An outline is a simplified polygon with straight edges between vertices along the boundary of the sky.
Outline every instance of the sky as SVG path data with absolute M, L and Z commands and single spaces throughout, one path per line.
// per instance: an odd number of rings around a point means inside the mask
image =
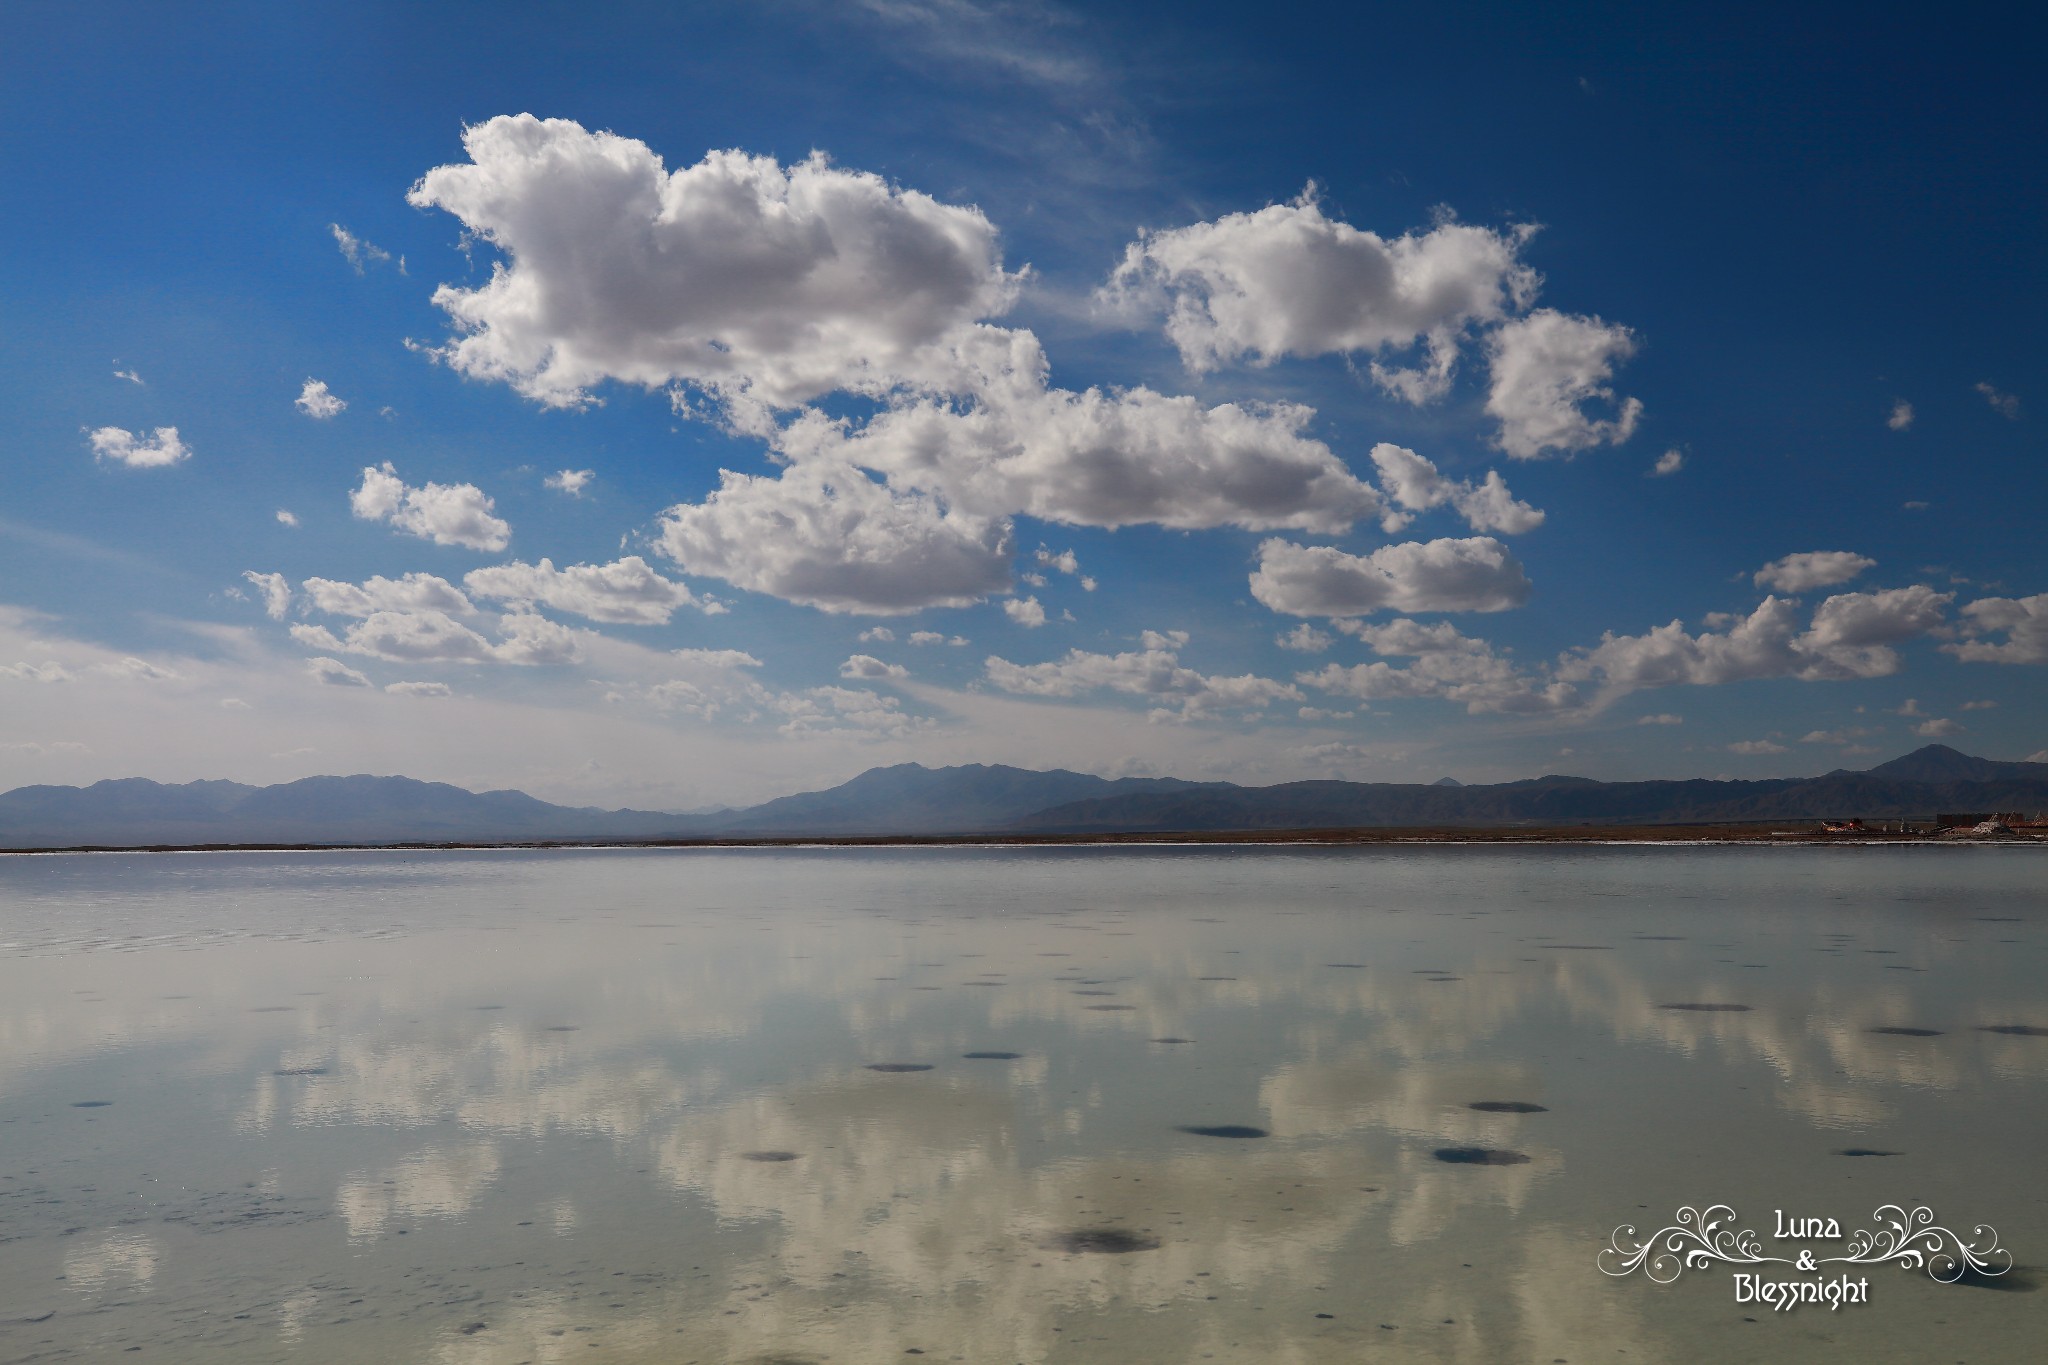
M 769 0 L 724 4 L 25 4 L 0 47 L 0 674 L 0 788 L 133 776 L 273 783 L 321 773 L 395 773 L 583 805 L 696 810 L 830 785 L 876 765 L 979 763 L 1241 781 L 1795 776 L 1870 765 L 1925 743 L 2048 762 L 2048 498 L 2041 38 L 2001 5 L 1923 15 L 1821 6 L 1263 6 L 1003 0 Z

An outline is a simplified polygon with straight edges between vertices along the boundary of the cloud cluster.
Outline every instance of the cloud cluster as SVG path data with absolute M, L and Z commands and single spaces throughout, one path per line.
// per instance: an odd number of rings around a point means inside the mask
M 464 375 L 502 381 L 548 406 L 580 406 L 605 379 L 658 388 L 680 382 L 786 407 L 836 390 L 879 391 L 927 368 L 926 352 L 959 325 L 1006 308 L 1017 282 L 1001 268 L 995 228 L 977 209 L 951 206 L 869 174 L 833 167 L 821 153 L 786 167 L 772 158 L 722 150 L 674 172 L 644 143 L 563 120 L 499 116 L 464 130 L 469 162 L 430 169 L 409 193 L 409 203 L 446 210 L 509 258 L 477 289 L 443 284 L 433 297 L 460 330 L 440 355 Z
M 1599 645 L 1570 653 L 1560 663 L 1556 674 L 1566 682 L 1597 681 L 1612 689 L 1627 690 L 1685 684 L 1708 685 L 1775 677 L 1815 681 L 1889 676 L 1901 667 L 1896 645 L 1941 629 L 1952 594 L 1938 593 L 1924 584 L 1906 588 L 1831 596 L 1817 608 L 1803 631 L 1796 603 L 1769 595 L 1750 615 L 1693 636 L 1677 620 L 1639 636 L 1606 634 Z
M 1593 317 L 1572 316 L 1545 307 L 1501 325 L 1489 336 L 1490 384 L 1485 410 L 1500 421 L 1497 445 L 1512 458 L 1533 459 L 1552 451 L 1569 454 L 1604 444 L 1620 445 L 1633 434 L 1644 407 L 1633 397 L 1616 400 L 1610 382 L 1615 367 L 1633 355 L 1638 346 L 1631 329 Z M 1613 416 L 1599 419 L 1586 414 L 1587 403 L 1612 404 Z
M 991 654 L 984 663 L 987 681 L 1007 692 L 1032 696 L 1069 698 L 1088 691 L 1105 690 L 1145 698 L 1159 703 L 1150 713 L 1152 719 L 1195 720 L 1228 711 L 1261 711 L 1279 700 L 1301 701 L 1302 693 L 1290 684 L 1249 674 L 1235 677 L 1207 676 L 1180 664 L 1176 650 L 1187 642 L 1185 632 L 1146 633 L 1142 650 L 1111 655 L 1073 649 L 1060 660 L 1022 666 Z
M 1412 658 L 1413 663 L 1399 668 L 1381 661 L 1349 666 L 1332 663 L 1322 669 L 1297 675 L 1296 682 L 1322 691 L 1365 701 L 1431 697 L 1464 704 L 1469 712 L 1526 714 L 1566 709 L 1578 701 L 1577 689 L 1564 682 L 1542 682 L 1522 672 L 1485 641 L 1465 636 L 1448 623 L 1425 624 L 1401 617 L 1378 627 L 1352 622 L 1340 623 L 1380 656 Z
M 475 614 L 474 604 L 456 587 L 440 577 L 422 572 L 410 572 L 395 580 L 376 575 L 360 585 L 315 577 L 303 581 L 301 588 L 313 608 L 322 613 L 363 619 L 379 612 L 415 612 L 426 611 L 465 616 Z M 282 618 L 283 607 L 274 605 L 270 614 L 275 618 Z M 269 575 L 281 585 L 282 575 Z M 247 574 L 255 582 L 259 576 Z
M 595 477 L 594 470 L 563 469 L 546 477 L 543 482 L 546 488 L 561 492 L 568 496 L 580 498 L 584 490 Z
M 305 647 L 333 654 L 356 654 L 392 662 L 543 665 L 573 662 L 581 651 L 574 631 L 533 614 L 507 614 L 496 623 L 500 639 L 495 642 L 440 610 L 374 610 L 350 626 L 339 637 L 327 627 L 303 624 L 292 626 L 289 634 Z
M 351 512 L 359 519 L 385 521 L 395 528 L 439 544 L 490 552 L 502 551 L 509 542 L 511 526 L 494 515 L 494 501 L 473 484 L 443 485 L 430 482 L 422 487 L 409 487 L 398 477 L 393 464 L 387 461 L 380 467 L 364 467 L 361 485 L 350 495 Z
M 637 625 L 665 625 L 676 610 L 687 606 L 714 615 L 726 610 L 718 603 L 695 596 L 687 586 L 661 577 L 640 556 L 627 556 L 606 565 L 575 565 L 559 570 L 545 557 L 535 565 L 518 562 L 471 571 L 464 579 L 464 586 L 476 596 L 525 608 L 542 605 L 600 622 Z
M 1306 546 L 1279 539 L 1266 540 L 1259 548 L 1259 566 L 1249 579 L 1253 597 L 1274 611 L 1297 616 L 1358 617 L 1385 610 L 1408 612 L 1494 612 L 1522 606 L 1532 590 L 1522 566 L 1491 536 L 1395 544 L 1361 557 L 1327 546 Z
M 1983 598 L 1963 606 L 1965 640 L 1942 646 L 1960 661 L 2023 664 L 2048 663 L 2048 593 L 2022 598 Z M 1986 635 L 2004 635 L 2003 641 L 1987 639 Z
M 189 458 L 192 452 L 182 441 L 175 426 L 158 427 L 148 438 L 120 427 L 108 426 L 88 431 L 87 439 L 96 459 L 109 460 L 135 468 L 158 468 L 172 466 Z
M 713 493 L 665 512 L 659 549 L 688 572 L 830 611 L 893 614 L 973 602 L 1008 588 L 1013 517 L 1108 528 L 1139 524 L 1337 534 L 1384 509 L 1382 497 L 1308 430 L 1314 412 L 1295 404 L 1208 403 L 1146 389 L 1057 388 L 1034 334 L 987 321 L 1010 306 L 1023 276 L 1004 270 L 994 226 L 981 214 L 812 157 L 795 165 L 723 151 L 674 172 L 645 144 L 566 121 L 497 117 L 465 131 L 469 162 L 432 169 L 411 192 L 413 204 L 444 209 L 504 254 L 487 284 L 436 291 L 456 330 L 438 355 L 461 373 L 503 382 L 544 405 L 579 406 L 605 381 L 668 388 L 677 405 L 763 439 L 783 468 L 771 476 L 726 471 Z M 1467 324 L 1498 322 L 1527 304 L 1536 277 L 1514 259 L 1526 235 L 1445 224 L 1390 242 L 1327 219 L 1307 201 L 1207 235 L 1195 228 L 1146 238 L 1115 287 L 1201 293 L 1207 353 L 1277 355 L 1321 346 L 1451 344 Z M 1333 251 L 1351 312 L 1326 326 L 1294 318 L 1284 335 L 1244 332 L 1291 246 L 1262 266 L 1259 245 L 1218 245 L 1241 230 L 1298 238 L 1311 258 Z M 1528 530 L 1542 515 L 1512 498 L 1496 474 L 1477 485 L 1451 482 L 1411 453 L 1398 519 L 1449 504 L 1483 530 Z M 835 392 L 875 400 L 852 417 L 807 406 Z
M 774 478 L 724 471 L 720 487 L 701 503 L 676 505 L 662 515 L 660 549 L 689 573 L 718 578 L 736 586 L 836 613 L 907 614 L 932 606 L 963 606 L 1009 587 L 1011 539 L 1008 523 L 953 510 L 928 494 L 895 491 L 851 466 L 818 460 L 787 468 Z
M 1166 332 L 1189 369 L 1198 373 L 1244 359 L 1265 365 L 1285 356 L 1308 357 L 1340 352 L 1374 355 L 1423 347 L 1428 355 L 1422 368 L 1393 370 L 1373 360 L 1373 373 L 1381 385 L 1416 402 L 1440 396 L 1448 385 L 1460 335 L 1475 324 L 1495 322 L 1529 305 L 1540 283 L 1536 272 L 1517 258 L 1533 227 L 1496 231 L 1449 222 L 1390 240 L 1324 215 L 1312 185 L 1297 201 L 1170 230 L 1146 233 L 1130 246 L 1102 295 L 1105 303 L 1120 309 L 1151 302 L 1167 313 Z
M 1545 519 L 1544 512 L 1514 498 L 1497 471 L 1489 471 L 1484 482 L 1454 481 L 1444 477 L 1430 461 L 1411 450 L 1389 443 L 1375 445 L 1370 455 L 1379 473 L 1379 484 L 1391 502 L 1403 510 L 1382 516 L 1381 527 L 1391 534 L 1406 527 L 1419 512 L 1446 505 L 1453 506 L 1475 531 L 1495 531 L 1505 534 L 1521 534 L 1539 527 Z

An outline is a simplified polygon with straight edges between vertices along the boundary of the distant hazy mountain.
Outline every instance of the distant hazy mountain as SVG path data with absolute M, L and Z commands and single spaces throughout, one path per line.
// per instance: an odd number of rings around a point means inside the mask
M 987 832 L 1001 830 L 1036 812 L 1076 802 L 1146 793 L 1175 794 L 1214 787 L 1239 790 L 1224 783 L 1198 784 L 1167 778 L 1108 779 L 1064 770 L 1036 771 L 998 765 L 968 765 L 931 770 L 915 763 L 870 770 L 841 785 L 825 791 L 795 795 L 714 817 L 705 824 L 723 834 L 826 834 L 835 835 Z
M 343 844 L 517 841 L 540 838 L 655 838 L 679 834 L 694 824 L 690 818 L 657 813 L 560 807 L 511 790 L 474 793 L 455 786 L 400 777 L 320 776 L 265 788 L 212 780 L 170 786 L 142 779 L 108 780 L 86 787 L 30 786 L 0 794 L 0 848 L 292 843 Z
M 0 848 L 292 843 L 335 844 L 1009 833 L 1046 834 L 1489 825 L 1643 824 L 1827 818 L 1926 819 L 1940 812 L 2048 811 L 2048 764 L 1986 760 L 1932 745 L 1864 772 L 1837 771 L 1817 778 L 1755 781 L 1686 780 L 1609 783 L 1558 775 L 1491 785 L 1298 782 L 1262 787 L 1161 778 L 1108 779 L 1080 773 L 979 765 L 931 769 L 914 764 L 874 769 L 829 790 L 785 797 L 746 809 L 691 815 L 556 806 L 512 790 L 481 793 L 399 777 L 318 777 L 262 788 L 218 780 L 169 786 L 142 779 L 107 780 L 88 787 L 28 786 L 0 795 Z

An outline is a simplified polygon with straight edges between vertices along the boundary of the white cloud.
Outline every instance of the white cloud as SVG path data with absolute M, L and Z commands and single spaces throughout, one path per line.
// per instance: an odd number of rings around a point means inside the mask
M 1676 473 L 1684 466 L 1685 458 L 1680 450 L 1672 447 L 1660 455 L 1649 472 L 1650 477 L 1666 477 Z
M 1291 630 L 1276 637 L 1275 644 L 1284 649 L 1305 653 L 1323 653 L 1333 644 L 1333 637 L 1304 622 L 1296 626 Z
M 893 492 L 850 466 L 810 463 L 786 469 L 774 479 L 723 471 L 721 486 L 700 504 L 681 504 L 663 513 L 660 548 L 686 571 L 832 612 L 896 615 L 934 606 L 964 606 L 1008 587 L 1010 545 L 1008 524 L 953 511 L 927 495 Z
M 465 586 L 478 597 L 507 602 L 543 605 L 598 621 L 619 624 L 654 625 L 667 623 L 675 610 L 688 606 L 714 615 L 725 611 L 719 603 L 696 597 L 685 585 L 660 577 L 640 556 L 627 556 L 607 565 L 574 565 L 558 571 L 546 557 L 533 565 L 518 562 L 471 571 L 464 579 Z
M 866 654 L 855 654 L 844 661 L 838 671 L 843 678 L 866 680 L 900 680 L 908 677 L 908 670 L 901 665 L 889 664 Z
M 2021 664 L 2048 663 L 2048 593 L 2024 598 L 1983 598 L 1962 607 L 1966 640 L 1941 647 L 1961 661 Z M 2000 633 L 2007 637 L 2002 642 L 1982 638 Z
M 1797 593 L 1820 587 L 1834 586 L 1854 578 L 1876 565 L 1876 560 L 1852 552 L 1830 551 L 1791 554 L 1766 565 L 1752 576 L 1756 586 L 1767 586 L 1784 593 Z
M 1491 378 L 1486 411 L 1500 422 L 1498 444 L 1511 458 L 1534 459 L 1551 450 L 1567 454 L 1603 444 L 1622 444 L 1634 433 L 1643 405 L 1633 397 L 1617 401 L 1609 384 L 1615 366 L 1633 355 L 1638 345 L 1630 329 L 1592 317 L 1571 316 L 1546 307 L 1500 325 L 1487 338 Z M 1597 419 L 1587 416 L 1582 405 L 1595 401 L 1616 402 L 1612 418 Z
M 293 405 L 304 414 L 317 420 L 332 419 L 347 407 L 346 401 L 333 394 L 325 382 L 309 378 L 304 383 L 301 393 Z
M 446 683 L 421 681 L 400 681 L 386 685 L 383 690 L 390 694 L 423 698 L 444 698 L 452 695 L 452 690 Z
M 253 709 L 250 703 L 235 697 L 227 697 L 221 699 L 218 704 L 221 709 L 231 711 L 248 711 Z
M 1407 449 L 1387 442 L 1374 446 L 1370 456 L 1378 470 L 1380 485 L 1388 497 L 1407 513 L 1390 513 L 1382 518 L 1382 528 L 1390 533 L 1400 530 L 1413 520 L 1412 514 L 1448 504 L 1454 507 L 1474 530 L 1521 534 L 1542 525 L 1546 515 L 1531 505 L 1515 500 L 1497 471 L 1489 471 L 1482 484 L 1446 479 L 1431 461 Z
M 1683 725 L 1683 716 L 1671 713 L 1658 713 L 1640 716 L 1635 723 L 1639 725 L 1669 726 Z
M 524 395 L 554 407 L 579 405 L 607 378 L 656 388 L 680 381 L 786 407 L 840 388 L 874 391 L 926 367 L 923 351 L 963 324 L 1006 308 L 1017 282 L 1001 269 L 995 228 L 977 209 L 947 205 L 869 174 L 835 168 L 820 153 L 792 166 L 734 151 L 712 152 L 694 166 L 671 172 L 646 144 L 558 119 L 499 116 L 464 130 L 469 163 L 431 169 L 409 192 L 409 203 L 446 210 L 509 258 L 481 288 L 442 285 L 433 296 L 459 330 L 440 355 L 464 375 L 507 382 Z
M 584 490 L 595 477 L 594 470 L 586 469 L 581 470 L 563 469 L 545 478 L 543 482 L 546 488 L 561 492 L 569 496 L 580 498 Z
M 1960 709 L 1968 711 L 1997 709 L 1999 703 L 1994 700 L 1973 700 L 1963 702 Z
M 258 573 L 254 571 L 244 571 L 243 578 L 256 587 L 262 595 L 267 615 L 274 620 L 284 620 L 292 599 L 292 592 L 288 580 L 280 573 Z
M 146 382 L 135 369 L 117 369 L 112 372 L 114 377 L 127 381 L 139 386 L 146 386 Z
M 1314 412 L 1300 405 L 1203 404 L 1140 387 L 1113 393 L 1046 388 L 1044 357 L 1030 333 L 1008 333 L 1017 356 L 1001 375 L 988 368 L 968 380 L 982 400 L 966 407 L 941 399 L 906 402 L 878 415 L 857 429 L 814 412 L 799 418 L 777 437 L 781 452 L 800 463 L 828 460 L 851 462 L 881 472 L 895 485 L 933 491 L 958 509 L 991 518 L 1023 513 L 1053 523 L 1111 528 L 1145 522 L 1188 530 L 1228 526 L 1338 533 L 1379 509 L 1379 499 L 1324 443 L 1303 434 Z
M 157 468 L 171 466 L 188 459 L 192 452 L 180 439 L 177 428 L 173 426 L 155 428 L 152 436 L 146 438 L 122 428 L 107 426 L 87 432 L 88 441 L 97 459 L 112 460 L 134 468 Z
M 1886 419 L 1886 426 L 1894 432 L 1907 430 L 1914 424 L 1915 412 L 1912 404 L 1904 399 L 1896 399 L 1893 404 Z
M 1936 738 L 1950 737 L 1964 732 L 1965 727 L 1952 719 L 1944 718 L 1931 718 L 1914 727 L 1915 733 L 1923 737 Z
M 1847 747 L 1870 735 L 1871 731 L 1866 728 L 1850 726 L 1831 730 L 1813 730 L 1801 737 L 1800 742 L 1804 744 L 1823 744 Z
M 1787 752 L 1786 746 L 1767 740 L 1751 740 L 1732 743 L 1727 746 L 1730 751 L 1739 754 L 1752 756 L 1781 754 Z
M 366 263 L 379 263 L 391 260 L 389 253 L 360 238 L 338 223 L 330 224 L 330 231 L 339 249 L 356 273 L 362 274 Z
M 1325 216 L 1311 186 L 1297 201 L 1146 235 L 1131 244 L 1100 300 L 1113 310 L 1167 310 L 1166 331 L 1189 369 L 1200 373 L 1248 357 L 1254 364 L 1339 352 L 1371 354 L 1424 348 L 1423 364 L 1415 368 L 1391 368 L 1374 359 L 1371 372 L 1383 388 L 1416 403 L 1440 397 L 1449 385 L 1461 333 L 1528 306 L 1540 279 L 1516 258 L 1534 228 L 1497 231 L 1449 222 L 1390 240 Z
M 578 660 L 581 652 L 576 634 L 568 628 L 536 615 L 512 614 L 501 618 L 499 624 L 502 640 L 493 650 L 494 657 L 504 662 L 527 666 L 567 664 Z
M 1070 576 L 1079 574 L 1078 558 L 1073 550 L 1068 549 L 1055 554 L 1046 545 L 1041 545 L 1035 555 L 1036 562 Z
M 925 631 L 921 630 L 912 633 L 908 638 L 908 642 L 914 646 L 934 645 L 943 644 L 953 646 L 965 646 L 971 642 L 965 637 L 956 635 L 949 638 L 941 632 Z
M 512 533 L 509 524 L 493 515 L 494 501 L 472 484 L 444 485 L 430 482 L 417 488 L 406 485 L 397 476 L 394 466 L 388 461 L 379 468 L 364 467 L 362 484 L 351 495 L 351 509 L 358 519 L 385 521 L 398 529 L 441 545 L 454 545 L 492 553 L 504 549 Z
M 1046 624 L 1046 613 L 1036 596 L 1019 599 L 1007 599 L 1002 604 L 1004 612 L 1012 622 L 1026 628 L 1037 628 Z
M 275 514 L 275 518 L 278 523 L 290 528 L 297 528 L 300 524 L 299 518 L 292 512 L 286 509 L 278 509 Z
M 1921 709 L 1917 699 L 1909 697 L 1894 713 L 1903 717 L 1916 717 L 1926 715 Z
M 396 580 L 375 576 L 360 585 L 318 578 L 305 579 L 301 586 L 316 610 L 327 614 L 363 618 L 379 612 L 409 612 L 426 611 L 464 615 L 475 614 L 475 606 L 457 587 L 440 577 L 422 572 L 411 572 Z M 281 617 L 282 612 L 273 611 L 273 617 Z
M 858 634 L 857 639 L 862 642 L 878 642 L 885 643 L 894 642 L 896 638 L 895 633 L 889 628 L 885 626 L 876 626 L 863 630 Z M 927 632 L 919 632 L 919 634 L 930 634 Z
M 1902 589 L 1831 596 L 1814 612 L 1810 629 L 1801 632 L 1796 603 L 1771 596 L 1747 617 L 1693 636 L 1677 620 L 1639 636 L 1604 635 L 1601 645 L 1567 654 L 1556 671 L 1561 679 L 1576 682 L 1598 678 L 1619 691 L 1673 685 L 1711 685 L 1773 677 L 1820 681 L 1886 676 L 1899 670 L 1900 658 L 1891 646 L 1939 628 L 1952 594 L 1939 594 L 1922 584 Z
M 1382 656 L 1413 657 L 1414 663 L 1401 669 L 1382 662 L 1348 666 L 1332 663 L 1315 672 L 1298 674 L 1296 681 L 1323 691 L 1368 700 L 1438 698 L 1464 704 L 1470 713 L 1537 713 L 1564 709 L 1576 703 L 1576 689 L 1562 683 L 1544 683 L 1523 673 L 1484 641 L 1463 635 L 1448 623 L 1423 624 L 1403 617 L 1373 628 L 1354 621 L 1338 623 Z
M 1481 537 L 1400 543 L 1361 557 L 1324 546 L 1304 546 L 1273 538 L 1260 545 L 1260 565 L 1250 579 L 1253 596 L 1272 610 L 1298 616 L 1356 617 L 1384 610 L 1418 612 L 1461 611 L 1493 612 L 1518 607 L 1527 601 L 1531 587 L 1521 566 L 1496 539 Z
M 508 614 L 497 623 L 501 639 L 497 644 L 438 610 L 374 611 L 339 637 L 324 626 L 296 625 L 289 630 L 293 638 L 309 648 L 364 655 L 395 662 L 511 663 L 521 666 L 572 662 L 580 655 L 576 633 L 536 615 Z
M 1172 650 L 1149 647 L 1145 651 L 1106 655 L 1071 649 L 1062 660 L 1023 666 L 992 655 L 984 663 L 989 682 L 1006 691 L 1033 696 L 1070 697 L 1100 689 L 1153 699 L 1163 703 L 1150 713 L 1151 719 L 1195 719 L 1225 711 L 1260 711 L 1278 700 L 1302 701 L 1302 694 L 1292 685 L 1251 675 L 1234 677 L 1206 676 L 1180 665 Z M 1165 703 L 1177 704 L 1178 710 L 1169 709 Z
M 307 671 L 319 682 L 326 685 L 359 688 L 368 688 L 372 686 L 367 676 L 334 658 L 316 656 L 306 661 Z
M 1993 410 L 2010 420 L 2017 420 L 2020 412 L 2020 399 L 2015 395 L 2001 391 L 1988 382 L 1979 382 L 1974 387 L 1975 391 L 1984 397 Z

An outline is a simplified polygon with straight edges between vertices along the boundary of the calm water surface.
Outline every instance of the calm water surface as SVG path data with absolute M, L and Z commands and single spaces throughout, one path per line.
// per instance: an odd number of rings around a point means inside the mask
M 0 858 L 0 1361 L 485 1362 L 1250 1361 L 2021 1361 L 2048 1335 L 2048 898 L 2048 860 L 2028 849 L 1462 848 L 1354 850 L 869 850 Z M 1781 1312 L 1735 1301 L 1731 1266 L 1689 1270 L 1669 1286 L 1601 1275 L 1594 1259 L 1618 1224 L 1665 1228 L 1681 1206 L 1732 1205 L 1772 1255 L 1842 1244 L 1773 1240 L 1774 1210 L 1865 1227 L 1880 1204 L 1927 1205 L 1945 1225 L 1990 1224 L 2019 1264 L 2002 1279 L 1945 1286 L 1899 1265 L 1870 1266 L 1868 1304 Z

